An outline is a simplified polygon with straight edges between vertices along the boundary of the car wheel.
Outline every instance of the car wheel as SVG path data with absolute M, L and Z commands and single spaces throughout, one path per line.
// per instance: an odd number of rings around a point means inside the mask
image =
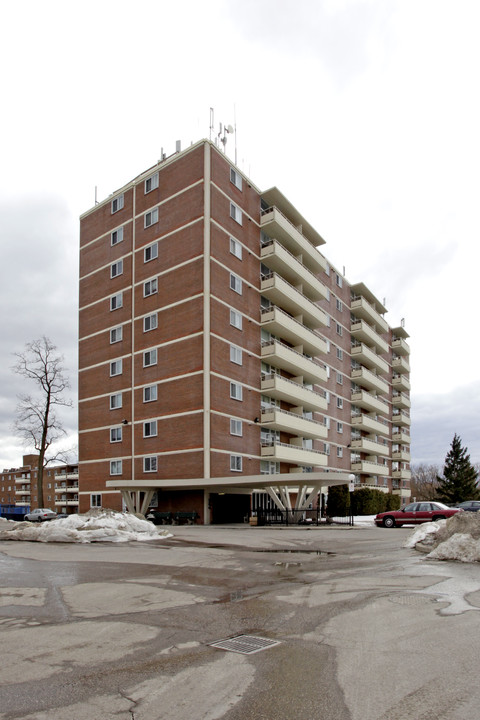
M 383 526 L 386 528 L 391 528 L 395 527 L 395 520 L 393 517 L 389 516 L 388 516 L 383 519 Z
M 446 519 L 445 516 L 441 515 L 439 515 L 432 518 L 432 519 L 434 522 L 439 520 L 443 520 Z

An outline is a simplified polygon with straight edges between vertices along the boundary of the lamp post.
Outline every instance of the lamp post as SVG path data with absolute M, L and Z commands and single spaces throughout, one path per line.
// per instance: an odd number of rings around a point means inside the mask
M 350 520 L 349 524 L 352 526 L 354 525 L 353 508 L 353 497 L 354 487 L 355 475 L 350 473 L 348 477 L 349 481 L 348 485 L 350 496 L 349 494 L 350 502 Z

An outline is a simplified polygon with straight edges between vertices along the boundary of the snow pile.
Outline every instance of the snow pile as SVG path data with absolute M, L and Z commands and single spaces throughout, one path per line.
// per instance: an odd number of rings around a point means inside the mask
M 463 562 L 480 562 L 480 513 L 462 512 L 456 514 L 447 520 L 423 524 L 406 540 L 405 547 L 415 547 L 419 542 L 423 546 L 427 545 L 433 547 L 427 557 L 432 559 L 447 560 L 455 560 Z
M 83 515 L 75 514 L 41 523 L 18 522 L 0 518 L 0 540 L 13 540 L 43 542 L 81 543 L 102 542 L 114 542 L 145 541 L 171 537 L 171 533 L 165 530 L 160 530 L 150 522 L 128 513 L 121 513 L 108 510 L 92 510 Z

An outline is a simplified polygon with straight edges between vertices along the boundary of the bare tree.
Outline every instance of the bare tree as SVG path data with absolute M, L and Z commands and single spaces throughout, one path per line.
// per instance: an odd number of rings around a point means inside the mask
M 410 484 L 412 498 L 415 497 L 417 501 L 423 500 L 428 501 L 432 501 L 436 499 L 438 487 L 438 476 L 440 473 L 440 468 L 436 465 L 428 465 L 420 464 L 411 466 L 411 472 L 412 472 Z
M 55 411 L 57 406 L 72 407 L 72 401 L 64 398 L 63 394 L 70 386 L 63 367 L 63 356 L 57 355 L 57 348 L 47 337 L 43 336 L 39 339 L 26 344 L 24 352 L 14 354 L 17 360 L 12 369 L 17 374 L 32 382 L 36 387 L 35 394 L 19 395 L 14 428 L 17 435 L 22 438 L 29 447 L 33 446 L 39 454 L 37 473 L 38 507 L 44 507 L 43 487 L 43 471 L 48 463 L 58 459 L 59 455 L 51 453 L 51 447 L 66 433 Z

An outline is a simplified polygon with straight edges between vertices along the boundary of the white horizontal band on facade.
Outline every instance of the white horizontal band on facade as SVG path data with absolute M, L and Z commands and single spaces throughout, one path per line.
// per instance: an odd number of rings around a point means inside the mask
M 112 423 L 107 425 L 89 428 L 85 430 L 80 430 L 78 434 L 87 434 L 93 432 L 98 432 L 107 431 L 112 428 L 121 426 L 125 427 L 121 421 L 116 423 Z M 193 411 L 177 413 L 173 413 L 159 417 L 158 420 L 169 420 L 173 418 L 176 418 L 185 416 L 201 414 L 204 411 L 201 409 L 193 410 Z M 131 422 L 129 421 L 128 425 L 131 425 Z M 116 445 L 113 442 L 112 445 Z

